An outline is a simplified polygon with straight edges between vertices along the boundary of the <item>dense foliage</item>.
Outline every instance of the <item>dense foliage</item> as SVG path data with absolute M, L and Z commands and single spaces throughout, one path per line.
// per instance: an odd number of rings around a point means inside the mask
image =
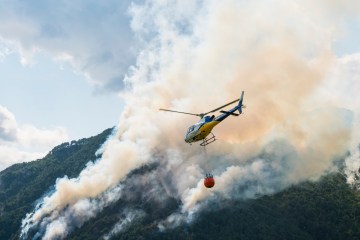
M 163 231 L 159 231 L 158 224 L 172 213 L 179 211 L 181 202 L 169 194 L 167 189 L 161 187 L 161 180 L 150 174 L 162 167 L 158 164 L 153 163 L 134 170 L 123 182 L 124 192 L 129 193 L 114 203 L 104 208 L 102 212 L 71 232 L 66 239 L 100 239 L 108 235 L 119 221 L 126 218 L 126 213 L 130 211 L 140 213 L 139 217 L 129 220 L 129 224 L 123 225 L 121 231 L 111 235 L 112 239 L 359 239 L 360 233 L 360 195 L 358 191 L 348 186 L 343 176 L 338 173 L 329 174 L 316 182 L 304 182 L 274 195 L 261 197 L 253 200 L 238 200 L 222 199 L 210 200 L 203 209 L 196 215 L 191 223 L 183 223 L 174 228 L 169 228 Z M 21 220 L 27 212 L 31 211 L 39 198 L 51 189 L 57 178 L 66 176 L 75 178 L 88 161 L 96 159 L 95 153 L 111 132 L 110 128 L 99 135 L 91 138 L 63 144 L 53 149 L 45 158 L 33 162 L 14 165 L 0 173 L 0 239 L 18 239 Z M 156 194 L 164 197 L 160 200 L 145 189 L 152 189 L 157 186 Z M 151 181 L 143 181 L 151 177 Z

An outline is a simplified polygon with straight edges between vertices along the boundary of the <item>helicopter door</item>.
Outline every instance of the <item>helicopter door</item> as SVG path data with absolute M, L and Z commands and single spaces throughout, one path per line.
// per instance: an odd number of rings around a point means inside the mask
M 197 132 L 204 123 L 202 122 L 198 123 L 196 123 L 196 124 L 192 126 L 194 127 L 193 130 L 195 132 Z

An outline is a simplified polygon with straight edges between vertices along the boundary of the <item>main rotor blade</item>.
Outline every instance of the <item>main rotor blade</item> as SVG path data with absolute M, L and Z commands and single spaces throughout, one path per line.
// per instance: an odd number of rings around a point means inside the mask
M 203 115 L 207 115 L 207 114 L 215 112 L 223 108 L 236 102 L 240 100 L 241 99 L 237 99 L 233 101 L 222 106 L 208 112 L 203 114 Z
M 178 111 L 165 109 L 160 109 L 158 110 L 171 112 L 185 114 L 197 116 L 202 116 L 199 114 L 190 113 Z

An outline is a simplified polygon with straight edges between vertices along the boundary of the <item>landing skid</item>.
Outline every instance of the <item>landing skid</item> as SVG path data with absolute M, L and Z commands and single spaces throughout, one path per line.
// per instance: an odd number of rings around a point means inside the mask
M 203 138 L 203 142 L 199 145 L 204 146 L 205 146 L 215 141 L 216 141 L 216 139 L 213 133 L 209 133 L 211 134 L 211 136 L 204 139 Z

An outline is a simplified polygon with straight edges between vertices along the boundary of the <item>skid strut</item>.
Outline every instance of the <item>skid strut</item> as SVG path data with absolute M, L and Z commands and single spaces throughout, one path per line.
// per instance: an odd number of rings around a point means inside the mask
M 203 138 L 203 142 L 199 145 L 204 146 L 205 146 L 215 141 L 216 141 L 216 139 L 213 133 L 209 133 L 211 134 L 211 136 L 204 139 Z

